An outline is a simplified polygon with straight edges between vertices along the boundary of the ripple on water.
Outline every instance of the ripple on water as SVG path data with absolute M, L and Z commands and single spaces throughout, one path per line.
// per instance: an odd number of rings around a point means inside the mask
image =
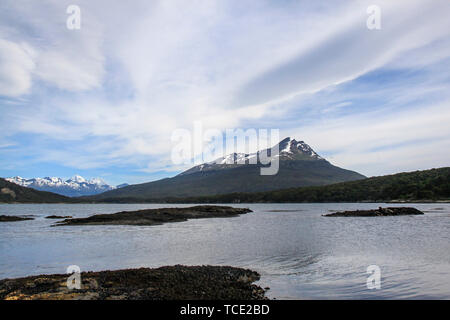
M 23 276 L 44 273 L 64 273 L 68 265 L 75 264 L 80 266 L 82 270 L 103 270 L 145 266 L 150 267 L 173 264 L 210 264 L 231 265 L 253 269 L 261 273 L 260 285 L 270 287 L 268 297 L 294 299 L 386 299 L 427 298 L 450 299 L 450 218 L 450 204 L 414 204 L 413 206 L 425 212 L 425 216 L 409 217 L 354 218 L 330 219 L 320 216 L 326 212 L 359 209 L 372 209 L 384 204 L 239 204 L 240 207 L 249 207 L 255 212 L 233 218 L 195 220 L 157 226 L 73 226 L 51 227 L 54 222 L 44 218 L 48 215 L 69 215 L 75 217 L 84 217 L 94 214 L 170 206 L 154 204 L 130 205 L 119 204 L 79 205 L 0 205 L 1 214 L 24 215 L 35 215 L 35 220 L 0 224 L 0 278 Z M 373 263 L 381 267 L 382 283 L 381 290 L 368 290 L 366 284 L 367 277 L 366 268 Z

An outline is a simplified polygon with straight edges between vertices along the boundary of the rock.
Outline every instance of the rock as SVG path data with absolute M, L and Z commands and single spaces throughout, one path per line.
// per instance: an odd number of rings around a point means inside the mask
M 46 219 L 65 219 L 72 218 L 72 216 L 63 216 L 53 215 L 49 215 L 51 216 L 47 216 Z
M 67 274 L 44 275 L 13 279 L 0 280 L 0 299 L 5 300 L 138 300 L 205 300 L 256 300 L 265 299 L 265 290 L 251 283 L 260 279 L 259 273 L 250 270 L 225 266 L 188 266 L 176 265 L 153 269 L 145 268 L 81 273 L 81 289 L 68 289 L 66 285 Z M 241 281 L 245 278 L 250 281 Z
M 370 210 L 363 210 L 347 211 L 339 212 L 328 214 L 322 215 L 329 217 L 365 217 L 386 216 L 390 216 L 413 215 L 423 215 L 424 213 L 416 208 L 410 207 L 391 207 L 385 208 L 379 207 L 378 209 Z
M 0 215 L 0 222 L 6 222 L 21 221 L 30 220 L 34 220 L 34 218 L 23 216 L 16 216 L 4 215 Z
M 252 211 L 246 208 L 237 208 L 225 206 L 201 205 L 184 208 L 169 208 L 149 209 L 134 211 L 127 211 L 111 214 L 101 214 L 95 215 L 85 218 L 81 218 L 67 219 L 57 223 L 56 226 L 67 225 L 153 225 L 162 224 L 168 222 L 178 222 L 185 221 L 189 219 L 222 217 L 231 217 L 247 213 Z

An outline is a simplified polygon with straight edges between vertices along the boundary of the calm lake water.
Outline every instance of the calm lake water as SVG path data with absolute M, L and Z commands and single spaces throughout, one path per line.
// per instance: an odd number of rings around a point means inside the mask
M 425 212 L 425 216 L 380 217 L 372 218 L 327 218 L 320 215 L 339 210 L 376 208 L 382 204 L 240 204 L 235 206 L 248 207 L 255 212 L 237 217 L 193 220 L 156 226 L 75 226 L 51 227 L 55 220 L 44 219 L 48 215 L 70 215 L 74 217 L 83 217 L 98 213 L 112 213 L 120 211 L 184 205 L 132 204 L 0 204 L 0 214 L 23 215 L 34 215 L 36 219 L 31 221 L 0 223 L 0 279 L 49 273 L 64 273 L 68 265 L 79 265 L 82 271 L 143 267 L 153 267 L 176 264 L 195 265 L 207 264 L 245 267 L 258 271 L 262 277 L 258 284 L 264 287 L 269 286 L 268 297 L 280 299 L 398 299 L 423 298 L 450 299 L 450 204 L 413 204 L 411 205 Z M 368 276 L 366 272 L 368 265 L 378 265 L 381 270 L 381 289 L 367 289 L 366 282 Z

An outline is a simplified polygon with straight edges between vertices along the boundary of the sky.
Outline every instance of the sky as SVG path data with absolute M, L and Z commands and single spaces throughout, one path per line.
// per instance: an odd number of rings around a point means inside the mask
M 171 156 L 174 147 L 173 132 L 181 128 L 192 130 L 195 122 L 200 122 L 205 129 L 266 128 L 280 129 L 280 138 L 289 136 L 304 141 L 333 164 L 371 176 L 450 166 L 450 0 L 345 1 L 257 0 L 127 1 L 1 0 L 0 5 L 0 176 L 44 177 L 49 176 L 70 177 L 78 173 L 86 178 L 99 177 L 111 184 L 146 182 L 175 175 L 190 166 L 172 163 Z M 80 7 L 80 29 L 69 29 L 66 22 L 71 16 L 67 9 L 71 4 Z M 373 14 L 366 9 L 375 4 L 380 10 L 380 29 L 369 29 L 366 22 Z

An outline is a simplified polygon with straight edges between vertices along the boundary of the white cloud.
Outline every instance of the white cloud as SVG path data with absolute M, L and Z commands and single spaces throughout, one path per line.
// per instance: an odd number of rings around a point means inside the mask
M 83 12 L 83 27 L 79 30 L 68 30 L 65 23 L 68 16 L 65 5 L 62 1 L 49 0 L 37 2 L 33 1 L 26 1 L 26 5 L 22 2 L 4 0 L 0 5 L 0 51 L 2 67 L 0 68 L 1 94 L 8 96 L 19 96 L 28 92 L 33 82 L 42 81 L 47 85 L 70 91 L 82 91 L 100 87 L 104 74 L 104 57 L 102 51 L 102 29 L 89 9 L 89 4 L 85 5 Z
M 34 52 L 32 48 L 25 43 L 20 43 L 20 44 L 0 39 L 0 95 L 11 96 L 13 97 L 22 95 L 28 93 L 31 87 L 32 82 L 31 79 L 31 74 L 35 66 L 33 59 Z
M 101 61 L 96 61 L 92 63 L 78 59 L 75 54 L 69 55 L 65 55 L 58 52 L 49 51 L 41 54 L 37 62 L 37 66 L 36 75 L 41 79 L 61 89 L 65 89 L 71 91 L 81 91 L 95 88 L 100 86 L 103 72 Z
M 363 13 L 369 2 L 364 1 L 353 4 L 349 9 L 350 14 L 344 15 L 340 22 L 328 22 L 329 32 L 318 36 L 315 44 L 298 52 L 297 56 L 258 75 L 241 88 L 235 102 L 246 105 L 251 104 L 260 104 L 285 97 L 288 98 L 295 94 L 316 92 L 329 86 L 339 84 L 353 79 L 388 63 L 401 54 L 449 36 L 450 21 L 441 14 L 442 9 L 449 6 L 447 1 L 432 1 L 433 5 L 428 1 L 379 1 L 378 5 L 381 7 L 383 26 L 381 30 L 369 30 L 365 27 L 366 15 L 354 13 L 358 12 Z

